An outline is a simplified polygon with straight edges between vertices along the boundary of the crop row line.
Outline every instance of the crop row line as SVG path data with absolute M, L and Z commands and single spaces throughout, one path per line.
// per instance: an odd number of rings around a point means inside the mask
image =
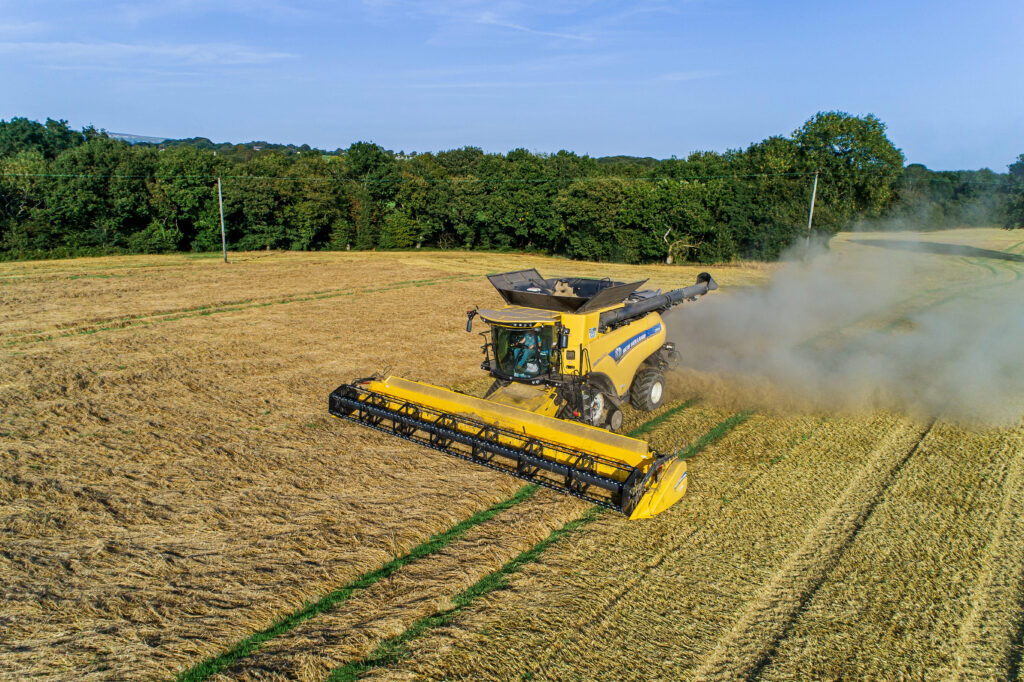
M 1021 679 L 1024 660 L 1024 570 L 1019 563 L 1024 553 L 1024 453 L 1021 449 L 1021 425 L 1017 424 L 1016 438 L 1007 446 L 1015 449 L 1003 483 L 1004 493 L 991 539 L 985 548 L 981 563 L 984 569 L 979 579 L 969 614 L 961 627 L 954 678 L 961 679 L 997 678 L 1005 674 L 1005 679 Z
M 32 332 L 4 343 L 6 347 L 43 342 L 55 339 L 137 327 L 147 326 L 189 318 L 280 305 L 387 291 L 471 280 L 476 279 L 476 275 L 460 275 L 429 280 L 416 280 L 380 287 L 351 290 L 332 290 L 255 302 L 242 302 L 200 307 L 142 317 L 124 317 L 82 326 L 57 333 Z
M 496 590 L 507 586 L 506 578 L 526 565 L 537 561 L 546 549 L 560 540 L 574 533 L 600 517 L 605 511 L 602 507 L 592 506 L 579 517 L 568 522 L 552 532 L 548 536 L 501 567 L 485 576 L 452 599 L 454 606 L 443 611 L 421 618 L 403 632 L 383 641 L 366 658 L 348 663 L 333 670 L 327 679 L 333 682 L 345 682 L 358 679 L 363 672 L 397 662 L 409 654 L 408 643 L 434 628 L 451 623 L 461 613 L 469 607 L 478 599 Z
M 858 337 L 852 338 L 840 347 L 840 354 L 849 354 L 854 352 L 854 344 L 859 340 L 875 338 L 891 333 L 901 325 L 910 322 L 913 315 L 940 307 L 959 298 L 982 291 L 999 289 L 1016 284 L 1024 278 L 1024 271 L 1006 262 L 1007 273 L 1012 273 L 1013 278 L 1002 281 L 989 281 L 971 286 L 952 294 L 916 305 L 898 317 L 879 328 L 866 331 Z M 865 315 L 853 322 L 815 336 L 801 343 L 799 347 L 808 347 L 815 342 L 840 333 L 844 330 L 867 319 L 869 315 Z M 924 295 L 938 293 L 960 285 L 947 285 L 924 291 Z M 917 296 L 900 301 L 901 305 L 919 296 Z
M 545 550 L 563 536 L 576 531 L 599 517 L 603 510 L 597 507 L 591 507 L 580 517 L 568 522 L 549 536 L 497 570 L 486 576 L 453 599 L 455 605 L 450 609 L 422 618 L 403 632 L 384 641 L 366 658 L 348 663 L 333 670 L 328 679 L 332 682 L 347 682 L 358 679 L 361 674 L 370 670 L 395 663 L 409 655 L 408 643 L 437 627 L 449 624 L 478 598 L 507 585 L 505 578 L 529 563 L 537 561 Z M 733 428 L 747 419 L 753 413 L 741 412 L 724 420 L 695 442 L 690 456 L 723 437 Z M 645 424 L 632 431 L 630 435 L 644 431 Z
M 1024 276 L 1024 271 L 1017 268 L 1010 263 L 1001 263 L 1007 273 L 1012 273 L 1014 279 L 978 284 L 941 298 L 915 307 L 905 314 L 874 332 L 875 334 L 888 333 L 900 325 L 910 321 L 911 315 L 942 306 L 949 302 L 980 291 L 1005 287 L 1019 282 Z
M 474 527 L 491 519 L 499 513 L 531 498 L 540 487 L 528 483 L 511 496 L 435 535 L 413 548 L 405 555 L 392 559 L 376 570 L 364 574 L 342 587 L 280 619 L 268 627 L 252 634 L 221 654 L 203 661 L 178 675 L 177 682 L 197 682 L 223 671 L 235 662 L 253 653 L 266 642 L 291 630 L 304 621 L 314 617 L 346 601 L 358 590 L 366 589 L 410 563 L 436 553 Z
M 581 632 L 588 631 L 597 623 L 604 620 L 609 612 L 626 596 L 642 584 L 651 571 L 657 568 L 672 551 L 681 546 L 702 528 L 694 527 L 686 535 L 676 536 L 674 541 L 666 544 L 660 554 L 630 581 L 615 593 L 610 598 L 595 615 L 578 625 L 576 631 Z M 752 416 L 754 412 L 744 411 L 732 415 L 713 427 L 690 446 L 686 448 L 680 456 L 691 457 L 721 439 Z M 559 646 L 549 649 L 543 659 L 537 661 L 537 667 L 530 670 L 538 670 L 543 675 L 546 662 L 552 659 L 567 645 L 566 641 Z M 745 488 L 762 474 L 758 474 L 747 481 Z M 718 506 L 719 510 L 731 501 L 724 500 Z M 774 465 L 774 460 L 769 466 Z
M 510 497 L 503 500 L 421 543 L 402 556 L 391 560 L 380 568 L 363 575 L 344 586 L 276 621 L 269 626 L 238 642 L 225 652 L 205 660 L 179 674 L 176 682 L 198 682 L 223 671 L 241 659 L 251 655 L 268 641 L 289 632 L 301 623 L 334 608 L 350 598 L 358 590 L 365 589 L 410 563 L 432 555 L 463 535 L 470 529 L 491 519 L 500 512 L 513 507 L 531 498 L 539 488 L 533 484 L 526 484 Z M 670 408 L 627 433 L 632 438 L 647 432 L 696 403 L 697 399 L 691 399 Z
M 889 331 L 906 322 L 913 313 L 939 306 L 964 295 L 964 291 L 946 296 L 939 299 L 917 305 L 878 331 Z M 810 337 L 801 343 L 800 347 L 809 347 L 817 343 L 840 334 L 847 329 L 870 319 L 872 313 L 866 313 L 856 319 Z M 1014 275 L 1013 280 L 980 283 L 969 287 L 967 294 L 990 287 L 996 287 L 1014 283 L 1024 278 L 1024 272 L 1015 267 L 1010 263 L 999 263 Z M 960 287 L 959 283 L 945 283 L 938 286 L 899 300 L 894 306 L 901 306 L 927 296 Z M 997 280 L 1001 271 L 981 258 L 965 256 L 963 262 L 986 270 L 993 278 Z M 1005 252 L 1012 252 L 1015 248 L 1024 244 L 1023 241 L 1008 248 Z
M 821 516 L 818 523 L 739 618 L 731 632 L 722 638 L 696 674 L 697 679 L 755 679 L 771 661 L 779 644 L 850 546 L 898 475 L 932 430 L 934 419 L 926 428 L 897 430 L 876 449 L 876 453 L 847 486 L 835 504 Z M 915 434 L 909 447 L 899 447 L 908 432 Z
M 4 286 L 5 280 L 40 279 L 75 279 L 81 277 L 107 277 L 106 273 L 128 270 L 161 270 L 190 268 L 200 266 L 209 261 L 222 259 L 222 253 L 214 252 L 176 254 L 184 260 L 173 260 L 163 263 L 136 263 L 93 265 L 82 264 L 76 269 L 43 271 L 25 274 L 0 274 L 0 286 Z M 231 256 L 231 265 L 269 259 L 287 254 L 280 252 L 247 252 L 258 254 L 245 257 L 240 256 L 245 252 L 228 252 Z M 76 260 L 92 260 L 91 256 L 80 259 L 63 260 L 60 266 L 64 267 Z M 115 258 L 136 259 L 138 255 L 130 256 L 111 256 Z M 322 261 L 312 261 L 307 258 L 302 260 L 303 264 Z M 274 262 L 288 263 L 291 259 L 283 259 Z M 115 277 L 120 277 L 129 275 L 109 275 Z M 101 273 L 97 275 L 87 274 L 92 272 Z
M 85 333 L 86 329 L 105 326 L 110 328 L 126 326 L 131 323 L 152 319 L 159 319 L 168 316 L 209 311 L 232 306 L 236 307 L 256 303 L 266 303 L 267 299 L 247 298 L 208 305 L 179 308 L 157 312 L 132 314 L 106 318 L 79 323 L 72 323 L 62 328 L 59 324 L 55 331 Z M 30 339 L 26 337 L 35 337 L 53 333 L 50 329 L 23 332 L 9 337 L 16 344 Z M 312 297 L 350 291 L 346 289 L 329 289 L 300 294 L 296 296 Z M 432 279 L 406 281 L 393 283 L 393 286 L 421 284 L 435 281 Z M 290 297 L 286 296 L 280 299 L 268 299 L 271 301 L 282 301 Z

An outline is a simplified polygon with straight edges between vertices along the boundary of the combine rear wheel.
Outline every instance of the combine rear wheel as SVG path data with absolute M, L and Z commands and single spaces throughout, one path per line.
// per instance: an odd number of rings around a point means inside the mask
M 634 379 L 630 392 L 630 400 L 632 405 L 638 409 L 649 411 L 657 410 L 663 403 L 665 396 L 665 378 L 661 371 L 649 367 L 640 370 Z

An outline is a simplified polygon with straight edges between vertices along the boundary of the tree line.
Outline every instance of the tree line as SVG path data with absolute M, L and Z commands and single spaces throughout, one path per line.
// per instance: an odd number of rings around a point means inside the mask
M 498 155 L 470 147 L 434 153 L 395 153 L 364 141 L 330 153 L 303 145 L 215 145 L 205 138 L 130 145 L 92 127 L 75 132 L 63 120 L 41 123 L 20 118 L 0 122 L 0 256 L 8 259 L 96 254 L 218 250 L 221 244 L 217 178 L 221 178 L 227 241 L 230 249 L 404 249 L 417 247 L 528 250 L 583 259 L 640 263 L 666 258 L 714 263 L 738 258 L 772 260 L 805 231 L 813 178 L 818 175 L 814 230 L 823 237 L 857 224 L 941 227 L 972 225 L 1024 226 L 1024 155 L 1005 173 L 986 171 L 933 172 L 918 164 L 907 165 L 878 118 L 821 111 L 788 136 L 773 136 L 742 149 L 694 153 L 684 159 L 593 158 L 564 151 L 546 155 L 521 149 Z

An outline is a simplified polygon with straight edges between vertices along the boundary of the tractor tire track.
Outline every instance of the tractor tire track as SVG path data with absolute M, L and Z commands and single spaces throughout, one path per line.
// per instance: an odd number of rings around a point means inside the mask
M 389 647 L 387 642 L 381 644 L 375 652 L 382 652 L 373 654 L 368 659 L 349 663 L 334 670 L 329 680 L 347 680 L 354 679 L 362 672 L 388 665 L 408 657 L 410 653 L 405 643 L 414 637 L 418 637 L 423 633 L 417 632 L 410 637 L 405 634 L 397 635 L 391 639 L 403 642 L 400 655 L 388 653 Z M 727 435 L 730 431 L 748 418 L 750 413 L 739 413 L 743 415 L 742 419 L 736 419 L 736 415 L 730 417 L 696 441 L 702 447 L 710 444 Z M 444 620 L 439 620 L 438 625 L 449 623 L 464 607 L 456 599 L 459 608 L 453 610 L 450 618 L 444 613 Z M 586 514 L 567 523 L 567 524 L 588 522 L 596 508 L 591 508 Z M 546 540 L 525 553 L 534 552 L 538 554 L 544 547 Z M 643 430 L 645 426 L 641 425 L 634 432 Z M 416 630 L 415 625 L 405 632 Z M 723 424 L 728 426 L 724 429 L 719 429 Z M 657 418 L 649 421 L 655 422 Z M 696 448 L 692 454 L 696 454 Z
M 578 633 L 588 632 L 606 620 L 622 599 L 633 593 L 645 580 L 650 573 L 660 567 L 666 559 L 685 545 L 692 537 L 705 530 L 706 524 L 693 527 L 688 533 L 674 537 L 674 540 L 664 545 L 662 550 L 646 563 L 633 579 L 614 592 L 610 596 L 595 613 L 578 625 Z M 564 639 L 561 644 L 548 649 L 543 656 L 538 658 L 535 665 L 529 668 L 528 674 L 544 678 L 548 676 L 547 664 L 558 656 L 565 647 L 570 645 L 570 641 Z M 768 473 L 770 469 L 778 460 L 771 462 L 768 467 L 761 470 L 748 479 L 739 495 L 741 495 L 757 480 Z M 708 517 L 710 524 L 718 515 L 718 511 L 730 502 L 723 500 Z M 801 437 L 800 442 L 806 439 L 808 434 Z M 816 431 L 817 425 L 811 432 Z
M 454 597 L 452 608 L 418 620 L 403 632 L 384 641 L 365 658 L 334 669 L 328 678 L 329 682 L 347 682 L 361 678 L 363 674 L 392 664 L 407 658 L 410 654 L 408 643 L 431 630 L 450 623 L 462 612 L 471 606 L 479 599 L 494 591 L 507 586 L 506 578 L 516 573 L 525 565 L 537 562 L 547 549 L 564 538 L 576 533 L 599 518 L 604 511 L 601 507 L 592 506 L 578 518 L 569 521 L 532 547 L 517 556 Z
M 788 624 L 785 636 L 777 640 L 771 656 L 755 671 L 763 679 L 945 679 L 955 670 L 965 627 L 969 620 L 986 568 L 983 561 L 994 537 L 1020 437 L 1011 431 L 971 429 L 940 419 L 905 464 L 846 550 L 838 558 L 820 586 Z M 1003 609 L 1011 618 L 994 617 L 993 622 L 1014 621 L 1021 606 L 1014 604 Z M 1002 636 L 1012 640 L 1012 626 Z M 1019 555 L 1010 560 L 1019 567 Z
M 848 347 L 863 339 L 882 334 L 886 334 L 911 321 L 912 317 L 924 311 L 939 307 L 968 295 L 988 290 L 998 289 L 1018 283 L 1024 276 L 1024 271 L 1009 262 L 1000 262 L 994 265 L 976 257 L 963 257 L 963 263 L 984 269 L 989 276 L 985 281 L 967 285 L 965 289 L 963 283 L 944 284 L 904 298 L 863 315 L 851 321 L 815 335 L 802 342 L 799 347 L 810 349 L 821 344 L 839 340 L 846 332 L 873 322 L 870 329 L 853 333 L 841 344 Z M 876 316 L 889 310 L 896 311 L 896 316 L 879 324 Z M 945 294 L 952 290 L 956 293 Z M 1000 277 L 1005 274 L 1010 277 Z
M 1005 492 L 992 536 L 981 561 L 984 568 L 973 596 L 971 609 L 961 628 L 955 669 L 949 678 L 959 680 L 998 679 L 1020 679 L 1022 658 L 1024 654 L 1024 561 L 1024 451 L 1024 439 L 1018 427 L 1012 446 L 1016 451 L 1004 481 Z
M 564 524 L 579 517 L 590 506 L 578 500 L 542 490 L 530 499 L 478 526 L 458 540 L 366 590 L 340 608 L 327 610 L 283 635 L 214 680 L 258 680 L 270 677 L 301 680 L 324 679 L 335 668 L 366 658 L 383 642 L 403 632 L 415 622 L 448 610 L 456 596 L 535 545 Z
M 178 676 L 179 682 L 197 682 L 216 675 L 215 679 L 259 679 L 280 674 L 290 679 L 323 677 L 333 668 L 369 654 L 370 648 L 385 639 L 396 621 L 423 619 L 441 610 L 438 605 L 448 598 L 435 585 L 461 584 L 478 573 L 470 564 L 478 556 L 486 566 L 499 559 L 498 566 L 534 545 L 536 538 L 555 531 L 554 521 L 569 523 L 586 506 L 573 498 L 546 493 L 520 510 L 510 509 L 533 497 L 537 486 L 526 485 L 511 498 L 438 535 L 395 560 L 256 633 L 221 654 L 198 663 Z M 630 431 L 631 437 L 650 432 L 656 436 L 661 424 L 695 404 L 691 399 L 662 409 Z M 336 607 L 353 597 L 354 590 L 361 590 L 358 603 L 338 613 Z M 421 587 L 435 574 L 448 575 L 425 592 Z M 415 561 L 415 565 L 392 577 L 398 569 Z M 381 603 L 386 603 L 391 615 L 381 614 Z M 387 584 L 375 585 L 381 578 L 388 578 Z M 502 520 L 491 520 L 500 510 Z M 446 546 L 459 538 L 453 546 Z
M 591 679 L 669 679 L 669 659 L 687 657 L 668 644 L 688 635 L 663 633 L 659 640 L 658 623 L 670 627 L 677 622 L 672 601 L 655 600 L 648 611 L 646 591 L 673 580 L 675 562 L 692 552 L 702 553 L 707 544 L 713 545 L 730 530 L 719 522 L 723 509 L 750 507 L 750 499 L 771 499 L 772 480 L 785 480 L 816 459 L 816 447 L 847 430 L 845 426 L 820 430 L 829 420 L 801 418 L 765 433 L 766 419 L 759 418 L 698 461 L 717 473 L 706 478 L 708 489 L 695 489 L 680 508 L 642 526 L 604 523 L 585 544 L 561 550 L 532 575 L 520 578 L 509 593 L 492 601 L 416 647 L 411 660 L 379 678 L 513 679 L 572 679 L 575 671 L 588 670 Z M 678 614 L 690 621 L 711 604 L 698 593 L 725 588 L 687 580 Z M 857 427 L 856 450 L 869 454 L 875 441 L 891 431 L 892 419 L 872 420 Z M 715 549 L 689 564 L 698 573 L 723 558 Z M 644 622 L 643 612 L 653 616 L 640 638 L 624 636 L 623 625 Z M 648 658 L 633 649 L 645 646 L 653 651 Z M 513 651 L 540 652 L 532 657 L 514 656 Z M 696 527 L 697 539 L 689 532 L 677 542 L 680 532 Z M 735 523 L 742 512 L 733 512 L 729 523 Z M 849 461 L 862 462 L 862 455 L 855 453 Z M 674 559 L 663 556 L 676 546 Z M 721 459 L 714 454 L 734 453 Z
M 874 336 L 888 333 L 902 325 L 910 322 L 913 317 L 923 312 L 937 308 L 970 295 L 1002 288 L 1018 283 L 1024 276 L 1024 272 L 1020 271 L 1011 263 L 998 263 L 995 267 L 986 265 L 986 269 L 992 270 L 993 274 L 992 281 L 975 284 L 964 288 L 960 285 L 950 285 L 925 293 L 942 292 L 952 289 L 958 289 L 953 293 L 931 301 L 923 302 L 902 313 L 898 318 L 894 319 L 877 329 L 867 333 L 864 337 Z M 1001 274 L 1009 274 L 1011 278 L 1000 278 Z
M 48 262 L 59 263 L 58 269 L 46 269 L 45 261 L 12 261 L 1 265 L 17 265 L 30 268 L 34 266 L 38 271 L 25 274 L 0 274 L 0 286 L 10 282 L 20 282 L 30 280 L 52 280 L 94 277 L 100 278 L 128 276 L 116 274 L 123 271 L 158 270 L 162 273 L 172 270 L 195 269 L 213 261 L 221 261 L 220 252 L 197 254 L 178 252 L 160 256 L 138 254 L 56 259 Z M 267 261 L 276 264 L 289 264 L 299 252 L 229 252 L 231 264 Z M 88 264 L 91 260 L 112 260 L 118 262 L 95 265 Z M 324 262 L 310 260 L 306 254 L 301 259 L 303 263 Z M 151 258 L 152 262 L 134 263 L 128 261 Z M 68 269 L 68 265 L 76 265 L 75 269 Z
M 353 598 L 355 594 L 369 589 L 379 582 L 388 579 L 396 572 L 410 564 L 423 560 L 441 551 L 449 544 L 455 542 L 476 526 L 485 524 L 496 516 L 530 499 L 537 491 L 537 486 L 525 485 L 512 496 L 436 535 L 413 548 L 407 553 L 362 576 L 301 609 L 286 616 L 264 629 L 241 641 L 219 656 L 205 660 L 180 674 L 177 679 L 181 682 L 193 682 L 217 674 L 239 660 L 254 653 L 267 641 L 281 636 L 299 626 L 302 622 L 315 617 Z
M 690 679 L 695 666 L 711 651 L 723 633 L 728 631 L 751 599 L 785 559 L 784 548 L 797 546 L 820 513 L 823 496 L 839 495 L 900 422 L 885 414 L 854 425 L 838 420 L 821 430 L 822 422 L 806 438 L 744 487 L 744 491 L 714 511 L 695 537 L 663 559 L 663 565 L 642 583 L 645 589 L 605 616 L 604 624 L 572 638 L 577 646 L 566 650 L 565 658 L 545 665 L 538 675 L 545 679 L 561 679 L 591 659 L 594 677 L 622 679 L 649 679 L 652 675 L 668 679 Z M 619 624 L 638 621 L 645 624 L 643 638 L 625 637 Z M 835 438 L 850 445 L 833 458 L 826 454 L 836 450 Z M 778 481 L 792 481 L 781 497 Z M 741 441 L 733 441 L 729 452 L 744 448 Z M 778 504 L 784 498 L 787 514 L 778 513 Z
M 834 506 L 822 515 L 816 527 L 764 588 L 758 598 L 749 605 L 732 630 L 721 639 L 715 649 L 695 673 L 696 679 L 711 680 L 754 679 L 770 660 L 779 641 L 785 637 L 789 629 L 859 532 L 870 515 L 910 458 L 919 452 L 922 443 L 932 431 L 933 422 L 922 428 L 907 425 L 891 434 L 847 487 Z

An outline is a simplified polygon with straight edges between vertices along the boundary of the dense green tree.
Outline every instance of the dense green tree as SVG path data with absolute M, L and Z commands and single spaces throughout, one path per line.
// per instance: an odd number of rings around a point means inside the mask
M 23 118 L 16 117 L 8 121 L 0 121 L 0 157 L 6 157 L 29 151 L 38 151 L 45 159 L 53 159 L 62 152 L 97 137 L 106 137 L 105 133 L 99 131 L 89 126 L 78 133 L 68 127 L 66 120 L 55 120 L 48 118 L 45 124 Z
M 1008 189 L 1007 222 L 1007 226 L 1013 228 L 1024 228 L 1024 154 L 1021 154 L 1015 162 L 1009 166 L 1009 176 L 1010 180 Z
M 306 154 L 297 158 L 288 172 L 297 179 L 291 183 L 294 193 L 290 205 L 286 207 L 285 218 L 288 229 L 289 248 L 299 250 L 319 249 L 346 236 L 350 228 L 350 224 L 343 209 L 344 201 L 343 186 L 344 180 L 336 176 L 321 155 Z
M 200 232 L 208 234 L 219 233 L 219 211 L 216 190 L 216 176 L 230 173 L 228 163 L 193 146 L 174 146 L 159 152 L 153 179 L 149 189 L 153 222 L 146 228 L 146 234 L 139 237 L 139 243 L 150 244 L 150 250 L 166 250 L 189 249 Z
M 281 154 L 273 153 L 256 156 L 236 167 L 236 176 L 223 179 L 224 206 L 227 237 L 230 246 L 241 250 L 290 248 L 291 244 L 286 210 L 296 198 L 299 181 L 291 179 L 291 169 L 287 159 Z M 197 240 L 200 249 L 209 250 L 220 248 L 219 224 L 199 233 Z
M 81 248 L 127 248 L 129 235 L 145 228 L 150 222 L 150 205 L 147 185 L 152 179 L 157 154 L 151 150 L 134 150 L 126 143 L 106 138 L 95 138 L 62 152 L 53 162 L 50 175 L 40 184 L 45 196 L 45 205 L 36 211 L 27 243 L 28 248 L 43 250 L 56 247 Z
M 39 212 L 45 205 L 45 194 L 40 186 L 49 168 L 41 152 L 32 148 L 7 158 L 0 157 L 0 249 L 16 253 L 23 253 L 34 249 L 30 242 L 29 235 L 37 229 L 32 223 L 33 219 L 38 219 Z
M 380 231 L 378 244 L 381 248 L 390 249 L 406 249 L 416 244 L 419 237 L 419 230 L 415 221 L 409 214 L 402 210 L 393 210 L 387 214 Z
M 394 155 L 376 144 L 368 142 L 355 142 L 344 152 L 342 177 L 348 180 L 347 195 L 352 208 L 349 213 L 349 217 L 354 226 L 354 247 L 364 249 L 373 248 L 377 243 L 377 234 L 389 205 L 394 202 L 401 176 Z
M 893 184 L 902 172 L 904 158 L 902 152 L 893 145 L 886 135 L 886 125 L 873 115 L 858 117 L 842 112 L 820 112 L 791 135 L 803 154 L 802 165 L 807 171 L 821 171 L 815 215 L 815 230 L 831 234 L 860 216 L 871 219 L 881 216 L 894 200 Z
M 543 155 L 519 148 L 502 155 L 471 147 L 426 154 L 395 154 L 371 142 L 358 142 L 329 155 L 305 145 L 214 143 L 204 138 L 130 146 L 89 128 L 75 133 L 62 121 L 0 120 L 0 253 L 15 257 L 125 250 L 136 252 L 220 249 L 216 178 L 222 177 L 227 244 L 234 249 L 408 248 L 421 245 L 445 248 L 531 249 L 578 258 L 640 262 L 663 260 L 671 251 L 676 260 L 715 262 L 737 258 L 774 259 L 804 233 L 814 171 L 821 171 L 815 218 L 816 229 L 827 235 L 858 221 L 935 228 L 965 225 L 1024 224 L 1024 156 L 1011 166 L 1009 175 L 986 170 L 933 172 L 918 164 L 902 168 L 902 155 L 885 136 L 885 127 L 878 119 L 825 111 L 810 119 L 790 137 L 773 136 L 742 149 L 694 153 L 684 159 L 615 158 L 593 159 L 564 151 Z
M 619 211 L 626 193 L 627 182 L 618 178 L 577 179 L 561 192 L 556 199 L 556 205 L 562 217 L 565 251 L 572 258 L 591 260 L 609 260 L 617 252 L 624 249 L 617 242 L 618 236 L 616 230 L 619 218 Z M 629 245 L 628 249 L 637 249 L 636 245 Z
M 952 227 L 1001 225 L 1007 222 L 1009 177 L 984 169 L 976 171 L 931 171 L 920 164 L 909 164 L 895 184 L 895 191 L 898 198 L 887 217 L 890 224 L 909 229 L 939 229 Z

